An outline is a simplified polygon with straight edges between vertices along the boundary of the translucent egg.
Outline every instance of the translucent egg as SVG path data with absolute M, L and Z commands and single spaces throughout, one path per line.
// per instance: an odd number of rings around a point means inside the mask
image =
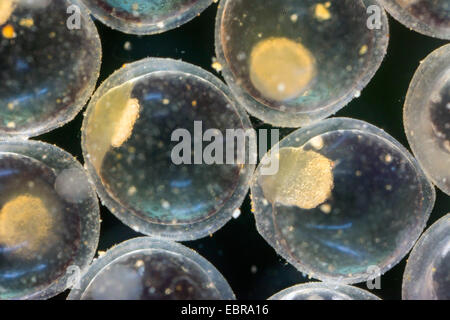
M 154 34 L 163 32 L 178 27 L 196 17 L 214 1 L 212 0 L 136 0 L 132 1 L 114 0 L 81 0 L 98 19 L 110 27 L 126 33 L 135 34 Z
M 72 119 L 83 107 L 94 90 L 99 73 L 101 58 L 101 43 L 95 26 L 84 7 L 79 6 L 77 1 L 61 0 L 57 1 L 43 0 L 1 0 L 0 11 L 0 139 L 16 136 L 30 137 L 44 133 L 61 126 Z
M 410 85 L 407 95 L 404 108 L 404 124 L 407 137 L 412 150 L 428 176 L 441 190 L 450 195 L 450 73 L 450 45 L 445 45 L 432 53 L 421 63 Z
M 431 226 L 421 237 L 410 254 L 403 278 L 402 298 L 406 300 L 450 300 L 450 214 L 447 214 Z
M 95 182 L 99 195 L 107 207 L 120 219 L 135 230 L 156 237 L 180 240 L 191 240 L 211 234 L 225 224 L 240 205 L 247 192 L 254 167 L 249 162 L 225 161 L 226 148 L 234 145 L 221 143 L 228 139 L 227 133 L 229 129 L 237 129 L 243 132 L 252 131 L 250 122 L 245 112 L 232 98 L 227 87 L 213 75 L 197 67 L 180 61 L 150 58 L 130 64 L 114 73 L 96 92 L 90 102 L 83 126 L 82 143 L 87 167 Z M 223 148 L 223 158 L 210 160 L 207 154 L 214 142 Z M 257 152 L 250 150 L 250 144 L 235 143 L 233 150 L 240 154 L 250 155 Z M 181 144 L 187 148 L 179 148 Z
M 18 141 L 0 142 L 0 299 L 42 299 L 51 297 L 70 287 L 74 279 L 86 269 L 94 256 L 98 241 L 100 218 L 97 198 L 93 187 L 89 182 L 83 168 L 72 156 L 55 146 L 35 141 Z
M 227 282 L 215 267 L 197 253 L 190 249 L 174 242 L 158 240 L 147 237 L 143 237 L 126 241 L 111 249 L 93 263 L 76 288 L 72 290 L 68 298 L 72 300 L 220 300 L 224 299 L 229 300 L 235 299 L 234 295 Z
M 253 211 L 255 215 L 258 231 L 279 254 L 301 271 L 319 280 L 343 283 L 356 283 L 372 279 L 384 273 L 400 261 L 412 247 L 424 228 L 435 201 L 434 187 L 428 181 L 415 160 L 404 147 L 382 130 L 362 121 L 345 118 L 332 118 L 295 131 L 276 145 L 265 155 L 256 171 L 251 187 Z
M 380 1 L 389 13 L 397 20 L 407 27 L 425 35 L 445 39 L 450 39 L 450 2 L 447 0 L 380 0 Z
M 318 282 L 313 282 L 293 286 L 277 293 L 267 300 L 381 300 L 377 296 L 365 290 L 347 285 Z
M 233 93 L 252 115 L 270 124 L 285 127 L 298 127 L 329 116 L 335 113 L 355 97 L 359 96 L 361 91 L 370 80 L 380 65 L 387 50 L 389 29 L 386 14 L 374 0 L 359 1 L 355 0 L 328 1 L 310 0 L 269 0 L 265 1 L 249 0 L 222 0 L 220 6 L 216 23 L 216 52 L 217 56 L 216 69 L 221 70 Z

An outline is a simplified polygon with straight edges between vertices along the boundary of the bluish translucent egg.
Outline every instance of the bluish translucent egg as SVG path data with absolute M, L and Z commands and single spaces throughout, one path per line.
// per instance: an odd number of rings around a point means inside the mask
M 293 132 L 272 148 L 261 161 L 251 184 L 252 200 L 258 231 L 279 254 L 301 271 L 316 279 L 344 283 L 356 283 L 376 278 L 397 264 L 412 247 L 424 228 L 435 201 L 434 189 L 416 161 L 403 146 L 382 130 L 362 121 L 345 118 L 331 118 Z
M 380 65 L 386 52 L 389 38 L 389 29 L 387 17 L 383 8 L 375 0 L 343 0 L 337 1 L 299 0 L 221 0 L 216 22 L 216 53 L 220 70 L 235 96 L 252 115 L 270 124 L 285 127 L 296 127 L 303 126 L 332 115 L 361 93 Z
M 106 80 L 94 95 L 89 105 L 83 125 L 82 145 L 88 169 L 96 184 L 99 195 L 107 207 L 125 223 L 137 231 L 157 237 L 179 240 L 195 239 L 211 234 L 224 225 L 240 205 L 249 187 L 248 182 L 255 167 L 251 163 L 226 162 L 226 133 L 228 129 L 251 130 L 251 124 L 245 112 L 233 99 L 227 87 L 211 74 L 197 67 L 180 61 L 151 58 L 132 63 L 119 70 Z M 224 156 L 219 159 L 207 159 L 206 155 L 211 141 L 216 141 L 222 149 Z M 237 143 L 231 150 L 242 151 L 247 155 L 252 154 L 248 144 L 240 148 Z
M 447 0 L 380 0 L 380 1 L 389 13 L 397 20 L 409 28 L 426 35 L 444 39 L 450 39 L 450 2 Z
M 107 25 L 123 32 L 134 34 L 151 34 L 160 33 L 177 27 L 189 21 L 198 15 L 212 3 L 212 0 L 136 0 L 132 1 L 112 0 L 82 0 L 95 17 Z
M 143 237 L 124 242 L 108 251 L 93 263 L 76 288 L 72 290 L 68 298 L 74 300 L 220 300 L 224 299 L 229 300 L 235 299 L 233 292 L 224 278 L 208 261 L 190 249 L 174 242 L 164 241 Z
M 409 256 L 403 279 L 402 298 L 406 300 L 450 300 L 450 214 L 448 214 L 436 222 L 422 235 Z
M 404 125 L 407 138 L 414 154 L 417 158 L 423 169 L 433 182 L 438 187 L 444 192 L 450 195 L 450 73 L 450 45 L 446 45 L 431 53 L 419 66 L 411 82 L 406 98 L 404 109 Z
M 283 290 L 270 297 L 269 300 L 380 300 L 377 296 L 365 290 L 347 285 L 318 282 L 313 282 L 293 286 Z
M 101 45 L 97 30 L 88 13 L 77 1 L 61 0 L 56 1 L 42 0 L 2 0 L 0 6 L 0 139 L 17 136 L 26 137 L 35 136 L 61 126 L 72 119 L 82 109 L 94 90 L 99 73 L 101 60 Z
M 51 297 L 74 285 L 73 280 L 80 276 L 90 263 L 97 247 L 100 221 L 97 197 L 82 166 L 69 154 L 54 146 L 34 141 L 16 141 L 0 142 L 0 299 L 42 299 Z

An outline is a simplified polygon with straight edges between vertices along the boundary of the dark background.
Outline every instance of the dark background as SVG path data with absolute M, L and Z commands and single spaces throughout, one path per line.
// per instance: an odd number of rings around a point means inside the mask
M 238 219 L 233 219 L 211 237 L 183 243 L 197 251 L 214 265 L 228 281 L 238 299 L 264 299 L 285 288 L 309 280 L 278 256 L 257 232 L 253 215 L 250 210 L 250 203 L 248 195 L 241 208 L 242 214 Z M 387 55 L 380 69 L 359 98 L 354 100 L 335 115 L 365 120 L 383 129 L 404 145 L 408 147 L 402 121 L 402 112 L 404 100 L 410 81 L 421 60 L 438 47 L 444 45 L 446 41 L 430 38 L 409 30 L 390 17 L 390 42 Z M 214 4 L 194 20 L 177 29 L 159 35 L 145 36 L 126 35 L 96 22 L 102 40 L 103 58 L 99 84 L 125 63 L 132 62 L 149 56 L 179 59 L 199 66 L 219 76 L 211 67 L 214 51 L 214 29 L 217 4 Z M 80 129 L 83 117 L 81 112 L 75 120 L 61 128 L 36 138 L 60 146 L 83 162 L 80 143 L 81 137 Z M 102 220 L 99 250 L 105 251 L 115 244 L 140 235 L 124 225 L 102 206 L 101 210 Z M 372 292 L 383 299 L 401 299 L 401 285 L 406 259 L 382 276 L 380 289 Z M 428 224 L 429 225 L 450 211 L 450 198 L 437 189 L 437 197 L 435 206 Z M 257 128 L 271 126 L 263 125 L 259 120 L 252 118 L 253 125 Z M 283 137 L 295 129 L 281 129 Z M 131 45 L 131 49 L 126 50 L 123 45 L 128 41 Z M 67 292 L 56 297 L 56 299 L 65 299 Z M 364 282 L 357 287 L 365 288 Z

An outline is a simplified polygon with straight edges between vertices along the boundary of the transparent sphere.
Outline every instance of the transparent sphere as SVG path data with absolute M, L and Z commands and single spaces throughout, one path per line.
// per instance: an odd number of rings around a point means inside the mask
M 99 73 L 101 58 L 101 45 L 97 30 L 86 11 L 75 1 L 60 0 L 56 1 L 46 0 L 0 0 L 0 7 L 0 135 L 0 139 L 16 136 L 30 137 L 44 133 L 61 126 L 72 119 L 83 107 L 94 90 Z
M 233 145 L 224 143 L 228 129 L 251 130 L 251 124 L 245 112 L 232 98 L 227 87 L 213 75 L 197 67 L 180 61 L 151 58 L 127 65 L 108 78 L 93 96 L 89 105 L 83 126 L 82 143 L 88 170 L 93 177 L 100 197 L 115 215 L 135 230 L 156 237 L 183 240 L 195 239 L 211 234 L 225 224 L 240 205 L 247 192 L 254 166 L 233 161 L 229 165 L 224 158 L 229 152 L 225 149 Z M 210 159 L 211 143 L 218 144 L 224 154 L 220 159 Z M 235 143 L 235 153 L 251 154 L 249 146 Z
M 445 45 L 432 53 L 421 63 L 410 85 L 407 95 L 404 108 L 404 124 L 407 137 L 412 150 L 428 176 L 441 190 L 450 195 L 450 73 L 450 45 Z
M 347 285 L 318 282 L 299 284 L 283 290 L 270 297 L 268 300 L 381 300 L 377 296 L 365 290 Z
M 270 124 L 286 127 L 298 127 L 332 115 L 359 94 L 372 77 L 380 65 L 387 49 L 388 41 L 388 22 L 384 10 L 373 0 L 352 0 L 330 1 L 308 0 L 269 0 L 265 1 L 249 0 L 222 0 L 216 22 L 216 52 L 218 60 L 217 68 L 222 68 L 223 74 L 233 93 L 251 114 Z
M 114 0 L 81 0 L 96 17 L 105 24 L 112 28 L 126 33 L 135 34 L 154 34 L 163 32 L 178 27 L 196 17 L 214 1 L 212 0 L 136 0 L 132 1 Z
M 255 215 L 258 231 L 278 253 L 299 270 L 319 280 L 343 283 L 356 283 L 372 279 L 387 271 L 400 261 L 412 247 L 424 228 L 435 201 L 434 188 L 428 181 L 415 160 L 404 147 L 382 130 L 362 121 L 345 118 L 332 118 L 295 131 L 272 148 L 261 161 L 251 185 L 253 211 Z
M 403 279 L 402 294 L 402 298 L 406 300 L 450 300 L 450 213 L 433 224 L 420 238 L 409 256 Z
M 425 35 L 445 39 L 450 39 L 450 2 L 447 0 L 379 0 L 382 4 L 393 17 L 407 27 Z
M 85 270 L 94 256 L 98 241 L 100 220 L 97 196 L 82 166 L 69 154 L 55 146 L 35 141 L 16 141 L 0 142 L 0 299 L 42 299 L 51 297 L 63 291 L 71 286 L 71 279 Z
M 147 237 L 143 237 L 126 241 L 111 249 L 94 262 L 88 271 L 82 278 L 78 288 L 72 290 L 68 298 L 72 300 L 217 300 L 225 299 L 230 300 L 235 299 L 233 292 L 224 278 L 214 266 L 194 251 L 180 244 L 168 241 L 158 240 Z

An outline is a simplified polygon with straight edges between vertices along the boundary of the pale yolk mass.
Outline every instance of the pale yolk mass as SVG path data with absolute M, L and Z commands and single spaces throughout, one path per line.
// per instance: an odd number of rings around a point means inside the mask
M 16 4 L 15 5 L 15 0 L 1 0 L 0 3 L 0 25 L 6 23 L 13 12 L 15 8 Z
M 14 251 L 24 256 L 35 252 L 39 252 L 39 248 L 46 245 L 49 239 L 53 224 L 52 216 L 41 199 L 27 194 L 15 197 L 5 204 L 0 211 L 0 242 L 15 250 Z
M 112 137 L 111 142 L 112 147 L 119 147 L 125 142 L 129 139 L 132 133 L 134 125 L 139 116 L 139 112 L 140 108 L 139 101 L 136 99 L 130 99 L 126 102 L 126 106 L 121 115 L 117 125 L 117 129 Z
M 300 43 L 294 41 L 286 38 L 281 37 L 279 38 L 269 38 L 261 41 L 255 45 L 251 52 L 250 65 L 250 78 L 252 83 L 259 92 L 268 98 L 278 101 L 282 101 L 295 98 L 302 94 L 307 88 L 311 81 L 316 76 L 316 67 L 315 60 L 311 52 Z
M 100 120 L 88 122 L 87 133 L 88 138 L 87 147 L 91 156 L 91 160 L 97 170 L 99 170 L 102 164 L 105 155 L 111 147 L 117 148 L 121 146 L 131 137 L 134 126 L 139 117 L 140 111 L 140 105 L 138 100 L 131 97 L 131 93 L 134 86 L 133 82 L 130 81 L 122 85 L 114 88 L 110 90 L 99 99 L 94 110 L 94 115 L 90 118 Z
M 333 169 L 333 162 L 324 156 L 314 151 L 305 151 L 301 148 L 286 147 L 279 150 L 279 171 L 274 175 L 261 175 L 260 182 L 265 198 L 273 204 L 277 203 L 282 205 L 299 207 L 303 209 L 310 209 L 315 208 L 324 202 L 330 197 L 334 184 L 332 169 Z

